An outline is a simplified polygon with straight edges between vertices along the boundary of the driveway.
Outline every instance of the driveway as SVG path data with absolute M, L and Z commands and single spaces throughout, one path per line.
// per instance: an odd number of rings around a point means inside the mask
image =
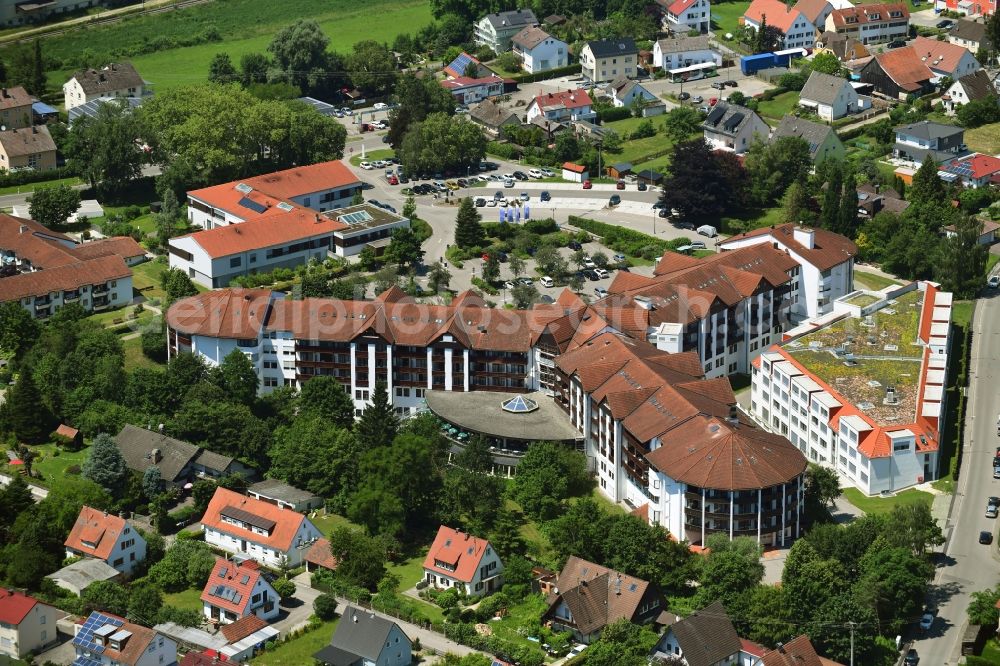
M 297 629 L 307 626 L 309 617 L 313 614 L 313 602 L 322 593 L 309 586 L 309 573 L 303 573 L 293 578 L 296 588 L 294 595 L 289 599 L 283 599 L 280 605 L 281 613 L 278 620 L 271 624 L 280 631 L 283 637 Z

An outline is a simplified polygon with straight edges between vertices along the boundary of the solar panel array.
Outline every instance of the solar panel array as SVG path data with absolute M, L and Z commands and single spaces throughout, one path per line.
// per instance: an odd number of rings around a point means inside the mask
M 73 644 L 88 651 L 99 653 L 103 653 L 105 648 L 94 641 L 94 633 L 106 625 L 111 625 L 117 628 L 123 626 L 124 622 L 120 619 L 108 616 L 98 612 L 94 612 L 87 619 L 77 635 L 74 639 Z
M 263 205 L 246 197 L 244 197 L 239 200 L 238 204 L 243 207 L 247 208 L 254 211 L 254 212 L 261 213 L 265 212 L 268 209 Z
M 242 599 L 242 594 L 234 589 L 224 585 L 215 585 L 210 593 L 211 596 L 215 596 L 232 603 L 239 604 Z
M 449 64 L 448 68 L 455 72 L 460 76 L 464 76 L 467 66 L 473 62 L 471 56 L 463 52 Z
M 732 115 L 726 122 L 724 126 L 726 131 L 732 131 L 736 129 L 744 119 L 745 115 L 742 113 L 737 112 Z
M 725 114 L 725 109 L 718 106 L 716 106 L 709 114 L 705 122 L 710 125 L 717 125 L 722 118 Z
M 72 662 L 72 666 L 102 666 L 101 661 L 81 656 L 79 656 Z
M 350 224 L 357 224 L 367 222 L 373 219 L 370 213 L 363 210 L 350 213 L 340 216 L 340 221 Z
M 232 506 L 226 506 L 220 512 L 221 515 L 264 530 L 270 533 L 276 525 L 276 522 L 267 518 L 260 516 L 240 508 Z
M 963 160 L 965 161 L 956 162 L 951 164 L 946 167 L 947 171 L 963 177 L 968 177 L 972 175 L 973 168 L 970 160 Z

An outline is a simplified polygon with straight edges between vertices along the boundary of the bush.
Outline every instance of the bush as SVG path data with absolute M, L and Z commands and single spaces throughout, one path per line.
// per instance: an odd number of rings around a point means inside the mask
M 322 620 L 326 621 L 333 620 L 336 616 L 337 601 L 334 595 L 326 593 L 317 597 L 314 601 L 313 605 L 316 616 Z
M 597 115 L 601 123 L 610 122 L 630 118 L 632 114 L 630 109 L 627 107 L 606 107 L 601 109 L 597 110 Z
M 659 256 L 668 249 L 672 249 L 671 245 L 674 241 L 668 242 L 633 230 L 580 217 L 570 216 L 568 222 L 572 225 L 601 237 L 604 244 L 617 252 L 633 256 L 639 256 L 649 259 L 653 259 Z M 677 247 L 687 243 L 683 241 L 672 246 Z
M 282 598 L 287 598 L 293 596 L 296 589 L 295 584 L 286 577 L 282 577 L 275 580 L 272 584 L 272 586 L 276 593 Z
M 581 65 L 577 63 L 563 67 L 551 69 L 546 71 L 532 74 L 526 73 L 514 75 L 512 79 L 519 83 L 530 83 L 564 76 L 581 72 Z
M 500 291 L 488 283 L 483 279 L 479 277 L 473 277 L 471 280 L 472 285 L 486 293 L 492 295 L 497 295 Z

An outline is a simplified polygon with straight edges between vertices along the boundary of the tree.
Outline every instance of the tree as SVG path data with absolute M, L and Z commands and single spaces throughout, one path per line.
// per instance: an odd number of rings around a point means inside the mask
M 67 184 L 37 188 L 28 199 L 29 205 L 29 213 L 32 219 L 51 229 L 59 229 L 71 215 L 80 208 L 80 199 L 79 192 Z
M 472 167 L 477 167 L 485 155 L 486 141 L 478 126 L 464 119 L 456 119 L 446 113 L 431 113 L 424 120 L 410 125 L 398 150 L 404 167 L 408 173 L 427 172 L 431 173 L 450 170 L 463 172 Z
M 996 94 L 981 99 L 973 100 L 959 106 L 956 114 L 961 125 L 969 129 L 1000 121 L 1000 104 Z
M 0 422 L 6 431 L 12 432 L 18 441 L 33 444 L 42 443 L 54 427 L 54 417 L 43 400 L 34 379 L 33 373 L 29 367 L 21 371 L 15 384 L 7 393 L 5 401 L 0 406 Z M 18 302 L 14 302 L 15 307 L 21 308 Z
M 240 80 L 240 76 L 227 53 L 217 53 L 211 61 L 209 67 L 208 80 L 213 83 L 222 84 L 227 84 L 234 83 Z
M 529 448 L 518 468 L 518 473 L 511 486 L 513 497 L 529 515 L 537 519 L 546 520 L 553 518 L 559 511 L 563 502 L 571 496 L 583 494 L 589 491 L 593 482 L 587 471 L 585 457 L 565 446 L 551 442 L 537 442 Z
M 800 181 L 795 181 L 788 187 L 783 198 L 783 218 L 785 222 L 792 223 L 798 223 L 806 221 L 812 218 L 811 203 L 811 198 L 805 185 Z
M 671 173 L 665 180 L 660 200 L 667 210 L 676 209 L 684 218 L 705 219 L 716 218 L 734 206 L 738 206 L 741 197 L 738 193 L 744 188 L 743 178 L 738 170 L 728 172 L 730 176 L 725 176 L 720 156 L 713 153 L 702 138 L 676 143 L 671 149 Z
M 891 545 L 898 547 L 906 548 L 916 556 L 924 557 L 929 547 L 943 544 L 945 540 L 940 527 L 931 513 L 929 503 L 918 503 L 905 505 L 897 505 L 888 516 L 883 534 L 888 538 Z
M 503 560 L 509 566 L 508 559 L 515 555 L 522 556 L 526 549 L 526 542 L 521 532 L 521 528 L 524 522 L 522 514 L 515 509 L 509 508 L 501 504 L 494 517 L 493 527 L 489 539 L 492 545 Z M 506 582 L 510 583 L 510 578 L 505 574 Z
M 791 615 L 783 587 L 768 585 L 759 585 L 748 595 L 746 603 L 746 620 L 742 622 L 737 621 L 739 635 L 764 645 L 775 645 L 779 642 L 786 641 L 795 634 L 796 628 L 793 623 L 796 618 Z
M 981 287 L 986 272 L 988 248 L 979 242 L 983 227 L 983 222 L 975 216 L 960 216 L 955 225 L 955 231 L 943 240 L 936 255 L 935 266 L 936 279 L 942 283 L 942 288 L 955 294 L 957 298 L 964 299 L 974 298 Z
M 84 477 L 93 481 L 113 495 L 117 496 L 123 490 L 129 471 L 125 461 L 114 440 L 110 435 L 103 433 L 95 437 L 82 467 L 82 473 Z
M 509 260 L 509 268 L 512 274 L 516 278 L 521 276 L 524 274 L 526 267 L 525 261 L 518 254 L 511 254 Z
M 38 323 L 25 308 L 15 301 L 8 301 L 0 304 L 0 351 L 8 352 L 17 358 L 27 351 L 37 338 L 39 333 L 40 327 Z
M 76 119 L 70 128 L 66 144 L 66 155 L 69 162 L 88 182 L 93 189 L 99 187 L 108 192 L 116 192 L 141 175 L 141 170 L 146 158 L 142 150 L 137 147 L 136 142 L 144 133 L 138 113 L 128 104 L 118 100 L 99 105 L 94 116 L 85 115 Z
M 342 509 L 346 507 L 349 496 L 349 489 L 353 487 L 357 468 L 357 458 L 360 452 L 356 438 L 349 430 L 330 426 L 324 417 L 313 414 L 299 416 L 290 426 L 283 426 L 276 432 L 274 445 L 267 451 L 272 464 L 269 474 L 324 498 Z
M 855 588 L 860 602 L 875 609 L 883 630 L 891 635 L 901 631 L 915 617 L 919 616 L 928 585 L 928 580 L 933 571 L 933 566 L 923 558 L 923 554 L 916 556 L 905 548 L 877 548 L 873 546 L 862 559 L 860 566 L 860 576 Z
M 167 294 L 168 301 L 172 302 L 182 298 L 196 295 L 198 291 L 194 284 L 185 272 L 176 268 L 171 268 L 161 274 L 160 279 L 161 286 Z
M 440 259 L 430 266 L 428 273 L 428 287 L 435 293 L 439 292 L 442 288 L 446 289 L 449 287 L 452 276 Z
M 328 74 L 327 69 L 328 61 L 327 50 L 329 39 L 313 19 L 300 19 L 294 23 L 278 31 L 267 48 L 282 79 L 297 86 L 306 93 L 323 84 Z M 269 75 L 269 79 L 275 78 Z
M 167 550 L 163 559 L 152 566 L 148 577 L 166 592 L 177 592 L 190 587 L 203 588 L 215 564 L 216 558 L 208 545 L 200 541 L 177 539 Z
M 89 585 L 81 594 L 81 600 L 83 604 L 84 612 L 88 613 L 97 610 L 122 616 L 127 614 L 129 598 L 129 592 L 125 587 L 116 582 L 103 580 L 99 580 Z
M 0 503 L 5 509 L 0 515 L 0 545 L 8 541 L 9 531 L 20 514 L 34 505 L 34 500 L 27 482 L 21 474 L 14 474 L 8 484 L 0 489 Z
M 607 625 L 601 633 L 600 639 L 590 645 L 587 651 L 586 664 L 590 666 L 647 666 L 650 651 L 657 644 L 658 636 L 649 628 L 635 624 L 623 618 Z
M 219 367 L 219 385 L 225 392 L 228 398 L 246 405 L 251 405 L 257 397 L 259 380 L 252 362 L 240 349 L 235 349 L 225 356 Z
M 328 423 L 337 427 L 349 429 L 354 426 L 354 404 L 344 385 L 339 382 L 336 378 L 328 376 L 316 376 L 303 384 L 297 400 L 300 417 L 315 416 L 323 418 Z
M 239 458 L 249 462 L 260 460 L 272 443 L 272 433 L 265 422 L 254 415 L 246 405 L 220 400 L 205 401 L 196 392 L 193 397 L 184 401 L 172 419 L 167 422 L 167 429 L 171 436 L 205 447 L 214 452 Z M 219 389 L 213 385 L 205 383 L 194 389 L 207 387 L 218 393 Z
M 337 597 L 329 593 L 325 593 L 317 596 L 313 603 L 313 607 L 315 615 L 324 621 L 330 621 L 336 618 L 336 611 L 338 604 Z
M 771 206 L 781 197 L 793 182 L 804 180 L 812 167 L 809 145 L 803 138 L 788 136 L 769 142 L 755 141 L 747 152 L 745 160 L 747 174 L 750 182 L 750 192 L 752 200 L 760 206 Z
M 997 625 L 1000 612 L 998 609 L 997 604 L 1000 599 L 1000 585 L 998 587 L 972 593 L 972 598 L 967 609 L 970 624 L 974 624 L 988 626 L 992 627 Z
M 821 226 L 825 229 L 835 231 L 837 226 L 841 195 L 843 188 L 843 164 L 839 161 L 828 160 L 822 165 L 827 175 L 826 186 L 823 196 L 819 221 Z
M 355 427 L 358 442 L 362 451 L 370 451 L 391 444 L 399 431 L 399 420 L 389 399 L 385 382 L 378 381 L 372 394 L 372 403 L 365 408 Z
M 938 175 L 938 165 L 929 153 L 914 175 L 908 193 L 908 199 L 912 205 L 937 204 L 946 201 L 946 190 L 945 185 Z
M 843 72 L 843 68 L 839 60 L 836 55 L 829 51 L 823 51 L 815 55 L 812 61 L 811 66 L 813 70 L 822 73 L 836 76 L 840 76 Z
M 489 284 L 496 283 L 499 279 L 500 272 L 498 252 L 493 251 L 486 254 L 487 257 L 482 266 L 482 279 Z
M 240 80 L 243 86 L 247 87 L 253 84 L 261 84 L 266 82 L 268 69 L 271 67 L 271 62 L 265 54 L 259 53 L 247 53 L 242 56 L 240 60 Z
M 397 264 L 401 270 L 407 266 L 414 267 L 419 265 L 423 262 L 424 251 L 421 246 L 421 242 L 410 228 L 400 228 L 393 231 L 390 242 L 383 256 L 386 261 Z
M 727 547 L 718 551 L 719 542 L 715 541 L 712 551 L 703 563 L 699 578 L 698 599 L 702 606 L 716 600 L 720 601 L 728 608 L 738 607 L 741 596 L 750 592 L 758 586 L 763 578 L 764 568 L 760 560 L 760 550 L 754 541 L 754 548 L 748 552 L 735 547 Z
M 476 209 L 471 198 L 467 197 L 462 199 L 456 216 L 455 235 L 455 243 L 459 248 L 468 249 L 481 247 L 485 240 L 485 233 L 480 223 L 481 215 Z
M 665 116 L 663 125 L 665 133 L 675 144 L 689 139 L 695 134 L 701 130 L 702 116 L 696 109 L 690 106 L 679 106 L 669 111 Z
M 33 60 L 32 75 L 30 85 L 25 87 L 28 92 L 39 97 L 45 96 L 46 78 L 40 40 L 37 37 L 34 41 L 33 52 Z
M 373 40 L 363 40 L 354 44 L 353 52 L 348 58 L 348 66 L 352 83 L 359 89 L 367 93 L 378 96 L 386 94 L 391 91 L 395 82 L 396 63 L 394 55 L 385 44 L 381 44 Z
M 842 191 L 836 219 L 836 232 L 849 238 L 854 238 L 857 232 L 858 220 L 858 199 L 855 173 L 851 165 L 847 164 L 844 169 Z
M 164 484 L 159 466 L 154 465 L 149 467 L 144 471 L 142 479 L 142 485 L 143 493 L 147 499 L 152 500 L 159 496 L 163 492 Z
M 378 538 L 370 536 L 359 530 L 348 526 L 339 526 L 329 536 L 331 554 L 337 562 L 337 577 L 351 585 L 366 589 L 373 590 L 385 574 L 386 553 L 383 544 Z
M 147 581 L 136 581 L 130 585 L 129 589 L 127 611 L 127 619 L 145 625 L 157 623 L 160 610 L 163 605 L 163 596 L 161 591 L 154 585 Z
M 990 56 L 987 60 L 991 63 L 996 60 L 997 49 L 1000 48 L 1000 18 L 995 13 L 991 13 L 985 23 L 985 33 L 987 38 L 987 42 L 990 46 Z
M 533 285 L 522 284 L 518 283 L 511 291 L 511 296 L 514 302 L 515 307 L 519 309 L 530 309 L 533 304 L 539 300 L 540 296 L 538 289 Z
M 825 466 L 810 462 L 806 474 L 805 511 L 811 520 L 829 520 L 829 507 L 841 494 L 839 478 L 835 471 Z

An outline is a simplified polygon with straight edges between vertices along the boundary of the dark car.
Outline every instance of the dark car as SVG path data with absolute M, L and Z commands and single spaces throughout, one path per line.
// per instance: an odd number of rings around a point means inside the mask
M 712 88 L 719 90 L 723 90 L 725 87 L 725 83 L 723 82 L 713 82 L 711 85 Z
M 689 99 L 690 99 L 691 95 L 686 92 L 682 92 L 678 95 L 678 99 L 681 101 L 685 101 Z
M 581 271 L 583 276 L 587 279 L 591 281 L 597 281 L 601 278 L 593 269 L 586 269 Z
M 494 200 L 497 201 L 504 199 L 504 195 L 502 191 L 496 191 L 494 195 Z
M 669 212 L 666 208 L 659 208 L 657 212 L 657 216 L 660 218 L 665 218 L 669 217 L 670 213 Z
M 619 195 L 615 194 L 610 197 L 609 201 L 609 205 L 612 206 L 616 206 L 620 204 L 621 202 L 621 198 Z
M 726 82 L 725 80 L 725 85 L 729 87 L 738 87 L 738 85 L 737 81 L 733 80 L 727 80 Z
M 616 189 L 620 190 L 624 190 L 625 188 L 625 182 L 622 180 L 618 180 L 616 183 Z
M 950 28 L 954 23 L 950 20 L 946 19 L 937 23 L 936 26 L 939 29 L 946 29 Z
M 568 245 L 569 249 L 576 251 L 582 250 L 582 244 L 576 241 L 570 241 Z
M 542 191 L 540 194 L 540 200 L 544 202 L 550 201 L 551 200 L 551 196 L 549 192 L 547 191 Z
M 484 207 L 486 206 L 486 202 L 485 198 L 480 197 L 475 199 L 475 203 L 476 207 Z
M 919 656 L 917 650 L 911 647 L 908 651 L 904 660 L 904 666 L 916 666 L 919 662 Z
M 398 178 L 398 180 L 400 184 L 404 184 L 409 183 L 409 178 L 404 174 L 400 174 Z
M 529 180 L 529 176 L 525 173 L 521 171 L 516 171 L 512 174 L 514 178 L 520 181 L 525 181 Z
M 888 49 L 895 49 L 907 46 L 905 40 L 898 39 L 891 41 L 888 45 Z
M 464 178 L 458 178 L 456 182 L 457 184 L 460 188 L 464 188 L 468 187 L 468 181 Z
M 647 190 L 647 186 L 645 182 L 639 182 L 637 187 L 638 191 L 645 191 Z
M 508 257 L 507 253 L 503 252 L 498 252 L 498 261 L 501 263 L 505 263 L 508 261 Z
M 981 544 L 988 545 L 992 543 L 993 537 L 992 532 L 988 531 L 981 531 L 979 535 L 979 543 Z

